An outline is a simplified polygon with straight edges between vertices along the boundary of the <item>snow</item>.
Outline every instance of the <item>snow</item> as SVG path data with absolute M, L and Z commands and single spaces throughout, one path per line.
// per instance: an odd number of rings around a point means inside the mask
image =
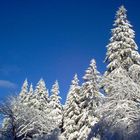
M 58 123 L 57 127 L 59 127 L 63 124 L 62 123 L 63 109 L 60 101 L 61 97 L 59 95 L 60 91 L 59 93 L 59 85 L 57 80 L 54 85 L 52 87 L 50 99 L 49 106 L 51 110 L 50 114 L 53 118 L 56 122 L 57 120 L 57 125 Z

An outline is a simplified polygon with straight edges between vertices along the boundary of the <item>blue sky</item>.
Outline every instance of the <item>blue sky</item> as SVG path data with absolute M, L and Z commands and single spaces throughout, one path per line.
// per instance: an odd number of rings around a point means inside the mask
M 60 95 L 63 97 L 62 102 L 64 102 L 72 79 L 75 73 L 77 73 L 81 82 L 85 70 L 88 66 L 91 59 L 96 58 L 98 69 L 102 74 L 104 71 L 106 66 L 103 62 L 106 51 L 106 46 L 109 42 L 110 34 L 116 11 L 123 3 L 128 11 L 128 18 L 131 22 L 136 32 L 136 41 L 139 47 L 140 41 L 140 17 L 139 15 L 140 11 L 139 7 L 140 3 L 139 1 L 127 0 L 129 1 L 121 0 L 53 0 L 5 0 L 0 2 L 0 100 L 12 94 L 18 93 L 25 78 L 26 78 L 35 85 L 42 76 L 46 82 L 47 87 L 49 90 L 56 79 L 59 81 L 60 87 Z

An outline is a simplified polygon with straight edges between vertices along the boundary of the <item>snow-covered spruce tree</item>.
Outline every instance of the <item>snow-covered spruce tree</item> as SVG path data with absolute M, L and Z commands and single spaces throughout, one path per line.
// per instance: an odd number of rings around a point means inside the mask
M 134 31 L 130 28 L 132 27 L 128 21 L 127 22 L 126 10 L 122 5 L 117 12 L 115 24 L 114 23 L 115 27 L 112 31 L 112 37 L 110 40 L 110 44 L 106 47 L 108 47 L 107 53 L 106 60 L 109 63 L 107 67 L 107 71 L 105 72 L 104 77 L 102 81 L 102 85 L 104 90 L 107 95 L 103 104 L 96 112 L 101 118 L 100 122 L 98 124 L 95 130 L 95 127 L 93 127 L 93 133 L 91 133 L 92 137 L 95 134 L 100 134 L 102 140 L 109 139 L 115 139 L 117 136 L 117 140 L 125 140 L 134 139 L 136 138 L 131 138 L 135 135 L 139 134 L 138 129 L 137 128 L 139 123 L 138 122 L 140 118 L 140 110 L 139 106 L 140 93 L 140 88 L 138 84 L 136 84 L 134 76 L 135 74 L 131 71 L 137 69 L 135 68 L 139 66 L 139 54 L 137 51 L 138 48 L 134 40 L 135 34 L 134 36 Z
M 126 10 L 124 7 L 125 6 L 121 6 L 117 12 L 116 17 L 116 19 L 114 25 L 115 26 L 113 30 L 112 28 L 112 37 L 110 38 L 110 42 L 107 46 L 107 50 L 106 57 L 105 61 L 109 63 L 107 67 L 107 73 L 109 73 L 115 69 L 121 66 L 127 70 L 128 70 L 131 65 L 136 64 L 140 65 L 140 56 L 138 52 L 137 53 L 138 48 L 134 40 L 135 36 L 135 34 L 133 30 L 132 31 L 132 26 L 127 19 Z
M 71 85 L 68 93 L 66 102 L 64 108 L 64 117 L 63 126 L 64 132 L 62 134 L 65 138 L 67 140 L 77 140 L 78 138 L 79 130 L 78 123 L 80 114 L 81 114 L 79 106 L 80 102 L 79 94 L 80 90 L 79 81 L 76 73 L 73 80 L 72 79 L 72 83 Z
M 25 98 L 26 100 L 26 96 L 28 93 L 28 82 L 26 78 L 22 86 L 21 90 L 19 94 L 19 99 L 22 101 L 20 102 L 24 102 Z
M 46 107 L 48 110 L 49 95 L 48 90 L 46 88 L 45 81 L 41 78 L 37 84 L 36 86 L 32 100 L 33 101 L 31 101 L 34 107 L 40 110 L 44 110 Z
M 97 113 L 102 117 L 96 129 L 99 131 L 94 131 L 95 129 L 93 129 L 92 137 L 96 132 L 96 134 L 100 134 L 101 138 L 101 140 L 111 139 L 124 140 L 133 140 L 131 139 L 139 140 L 140 138 L 139 131 L 140 111 L 140 87 L 129 77 L 128 72 L 124 69 L 120 67 L 110 73 L 109 76 L 105 77 L 104 82 L 104 89 L 107 94 L 105 101 L 101 107 L 97 110 Z
M 57 126 L 56 127 L 60 128 L 58 127 L 62 126 L 62 122 L 63 112 L 62 106 L 60 101 L 61 97 L 59 95 L 60 91 L 59 90 L 59 85 L 57 80 L 52 87 L 51 92 L 50 100 L 49 105 L 51 111 L 50 114 L 54 119 L 56 122 Z
M 96 63 L 94 59 L 92 59 L 89 67 L 86 71 L 86 72 L 85 76 L 83 78 L 85 82 L 82 85 L 80 92 L 80 103 L 81 115 L 77 125 L 78 125 L 79 129 L 79 133 L 78 140 L 86 140 L 91 130 L 92 126 L 93 126 L 98 122 L 98 118 L 95 114 L 95 110 L 100 106 L 101 100 L 101 95 L 99 91 L 99 86 L 100 76 L 98 70 L 97 72 Z

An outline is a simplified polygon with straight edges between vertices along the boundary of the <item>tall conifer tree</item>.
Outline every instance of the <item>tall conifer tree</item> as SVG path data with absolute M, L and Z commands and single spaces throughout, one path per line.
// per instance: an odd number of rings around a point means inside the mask
M 71 85 L 68 93 L 66 102 L 64 108 L 64 121 L 63 130 L 64 128 L 63 136 L 64 136 L 66 140 L 76 140 L 78 137 L 79 131 L 78 127 L 79 129 L 77 122 L 78 124 L 80 113 L 81 115 L 79 104 L 80 104 L 79 95 L 80 90 L 79 81 L 77 75 L 77 73 L 74 77 L 73 81 L 72 79 L 72 83 Z
M 51 115 L 54 119 L 56 121 L 56 125 L 58 125 L 56 127 L 60 128 L 58 127 L 62 126 L 62 122 L 63 112 L 62 106 L 60 101 L 61 97 L 59 95 L 60 91 L 59 90 L 59 85 L 57 80 L 52 87 L 51 92 L 50 101 L 49 106 L 51 111 Z
M 112 30 L 112 37 L 110 38 L 110 42 L 107 46 L 107 50 L 106 57 L 105 61 L 108 62 L 107 71 L 109 73 L 115 69 L 121 66 L 127 70 L 130 69 L 128 68 L 134 64 L 140 64 L 140 57 L 138 51 L 137 52 L 138 48 L 137 45 L 134 40 L 135 36 L 135 32 L 133 31 L 132 26 L 128 20 L 127 19 L 126 11 L 128 11 L 123 7 L 125 6 L 121 6 L 117 12 L 116 15 L 116 19 L 114 24 L 114 28 Z
M 83 76 L 84 82 L 82 85 L 80 92 L 80 105 L 81 113 L 80 118 L 78 122 L 79 130 L 79 137 L 78 135 L 79 140 L 86 140 L 91 130 L 92 126 L 93 126 L 97 123 L 99 118 L 95 115 L 95 110 L 100 106 L 101 100 L 101 95 L 99 91 L 99 87 L 100 75 L 98 71 L 97 70 L 96 63 L 94 59 L 92 59 L 89 68 L 87 69 L 84 78 Z

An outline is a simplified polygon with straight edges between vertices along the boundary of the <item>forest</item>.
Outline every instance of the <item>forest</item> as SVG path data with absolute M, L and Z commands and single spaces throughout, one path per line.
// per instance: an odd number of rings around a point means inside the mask
M 55 81 L 51 90 L 47 90 L 45 81 L 41 78 L 34 89 L 33 84 L 29 84 L 27 79 L 25 80 L 18 96 L 9 97 L 7 101 L 0 103 L 0 111 L 2 120 L 2 124 L 0 130 L 0 139 L 3 140 L 140 140 L 140 68 L 140 55 L 138 51 L 138 47 L 135 41 L 135 33 L 130 23 L 127 19 L 127 11 L 124 6 L 121 6 L 116 13 L 115 20 L 111 32 L 112 34 L 107 47 L 106 57 L 104 62 L 107 64 L 106 70 L 102 76 L 97 68 L 95 59 L 92 59 L 83 77 L 84 82 L 80 85 L 78 77 L 77 73 L 74 76 L 69 89 L 64 106 L 61 102 L 61 98 L 59 94 L 60 93 L 58 81 Z

